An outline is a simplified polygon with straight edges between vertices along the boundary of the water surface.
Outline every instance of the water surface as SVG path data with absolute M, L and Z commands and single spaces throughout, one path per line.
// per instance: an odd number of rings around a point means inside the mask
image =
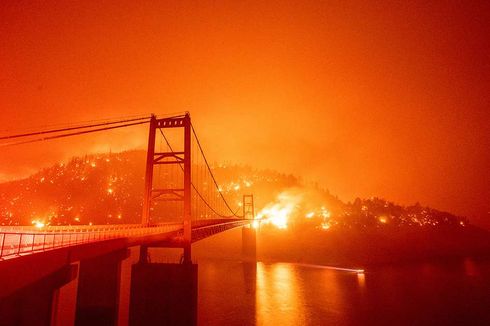
M 467 259 L 459 261 L 415 264 L 410 265 L 369 269 L 362 273 L 332 270 L 316 265 L 259 262 L 255 265 L 238 261 L 210 260 L 199 260 L 199 325 L 469 325 L 490 325 L 490 262 Z

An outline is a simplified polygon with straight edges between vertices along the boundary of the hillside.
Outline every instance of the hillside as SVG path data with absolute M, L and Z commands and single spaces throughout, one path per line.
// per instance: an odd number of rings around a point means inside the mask
M 129 151 L 115 154 L 111 153 L 72 158 L 69 162 L 56 165 L 42 170 L 25 179 L 0 184 L 0 224 L 5 225 L 28 225 L 38 222 L 47 225 L 139 223 L 143 198 L 145 155 L 144 151 Z M 277 216 L 287 225 L 276 225 L 282 227 L 298 225 L 326 230 L 338 228 L 355 229 L 389 227 L 438 227 L 443 226 L 464 227 L 470 223 L 465 218 L 456 216 L 417 204 L 406 207 L 379 198 L 357 199 L 351 203 L 344 203 L 327 191 L 315 185 L 305 185 L 295 176 L 281 174 L 272 170 L 258 170 L 248 166 L 216 164 L 213 168 L 223 194 L 233 207 L 240 204 L 242 194 L 254 193 L 257 216 L 265 219 Z

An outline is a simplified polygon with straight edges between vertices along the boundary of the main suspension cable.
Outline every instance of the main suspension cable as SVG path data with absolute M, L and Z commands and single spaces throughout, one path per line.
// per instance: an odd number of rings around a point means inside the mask
M 11 135 L 4 136 L 0 137 L 0 140 L 11 139 L 40 135 L 54 133 L 58 133 L 75 130 L 93 128 L 102 126 L 118 124 L 137 121 L 146 120 L 151 119 L 147 115 L 146 117 L 142 117 L 129 119 L 125 119 L 116 121 L 105 122 L 93 124 L 87 124 L 83 125 L 64 128 L 58 129 L 53 129 L 41 131 L 26 133 Z
M 149 123 L 150 121 L 148 117 L 147 120 L 130 123 L 114 126 L 100 128 L 80 131 L 76 132 L 62 134 L 39 138 L 26 140 L 22 141 L 0 144 L 0 148 L 13 146 L 31 143 L 68 137 L 96 132 L 115 129 L 143 124 Z

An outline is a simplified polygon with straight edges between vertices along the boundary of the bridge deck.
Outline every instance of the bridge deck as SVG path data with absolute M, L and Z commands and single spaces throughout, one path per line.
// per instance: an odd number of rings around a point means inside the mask
M 146 245 L 160 247 L 181 247 L 183 243 L 183 223 L 169 223 L 145 227 L 138 225 L 123 225 L 97 226 L 69 228 L 56 228 L 50 231 L 35 230 L 31 228 L 10 228 L 8 231 L 4 228 L 0 230 L 0 240 L 3 245 L 0 249 L 4 256 L 0 258 L 0 299 L 27 285 L 72 263 L 126 249 L 133 246 Z M 193 224 L 192 233 L 194 242 L 235 227 L 243 226 L 250 223 L 250 220 L 236 219 L 209 220 L 197 221 Z
M 49 227 L 43 230 L 38 228 L 25 226 L 0 228 L 0 260 L 10 259 L 29 254 L 41 252 L 66 247 L 75 246 L 83 244 L 103 241 L 111 239 L 126 238 L 132 241 L 157 235 L 159 240 L 163 235 L 164 241 L 158 240 L 159 245 L 163 247 L 165 243 L 172 247 L 178 246 L 182 243 L 183 223 L 161 223 L 149 226 L 135 225 L 119 225 L 85 226 L 65 226 Z M 249 223 L 248 221 L 239 219 L 215 219 L 211 220 L 205 220 L 195 221 L 192 226 L 193 242 L 197 241 L 228 229 Z

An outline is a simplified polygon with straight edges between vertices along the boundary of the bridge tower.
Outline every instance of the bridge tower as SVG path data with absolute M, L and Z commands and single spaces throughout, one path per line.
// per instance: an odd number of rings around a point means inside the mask
M 142 225 L 149 225 L 151 222 L 151 210 L 152 202 L 159 200 L 168 201 L 181 201 L 183 204 L 183 229 L 184 241 L 183 245 L 184 253 L 184 263 L 191 263 L 191 157 L 191 123 L 190 116 L 187 112 L 185 115 L 176 117 L 158 119 L 153 114 L 150 121 L 149 136 L 147 154 L 145 180 L 145 187 L 142 218 Z M 183 188 L 163 188 L 155 189 L 153 186 L 154 166 L 161 164 L 179 164 L 183 171 Z M 184 151 L 155 152 L 155 145 L 156 131 L 170 128 L 182 128 L 184 132 Z M 142 246 L 141 252 L 142 260 L 146 260 L 147 252 L 147 248 Z
M 243 195 L 243 218 L 246 219 L 251 219 L 251 220 L 255 218 L 254 205 L 254 199 L 252 194 L 247 194 Z
M 256 227 L 254 223 L 250 224 L 242 228 L 242 257 L 245 262 L 256 262 Z M 243 219 L 255 220 L 254 203 L 253 195 L 243 195 Z

